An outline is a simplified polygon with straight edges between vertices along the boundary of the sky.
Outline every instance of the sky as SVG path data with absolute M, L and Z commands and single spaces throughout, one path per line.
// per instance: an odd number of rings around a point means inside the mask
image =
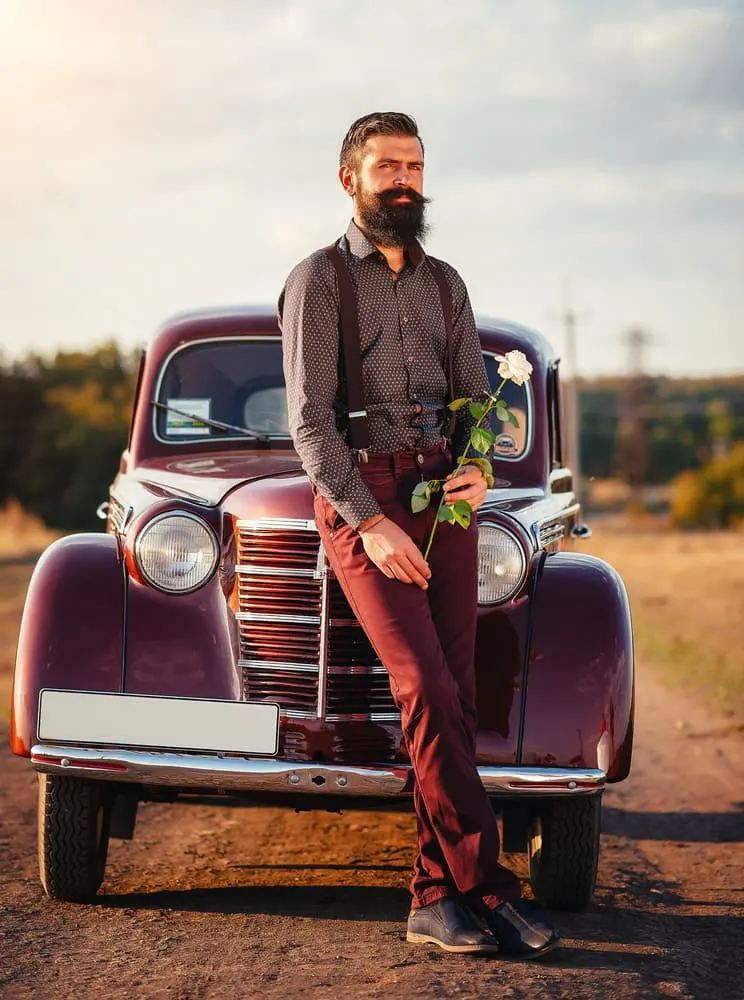
M 662 0 L 414 0 L 395 6 L 342 0 L 0 0 L 0 353 L 8 360 L 27 353 L 91 347 L 113 336 L 127 348 L 143 343 L 166 316 L 195 306 L 274 303 L 291 266 L 345 230 L 352 208 L 337 179 L 338 149 L 350 121 L 372 110 L 403 110 L 416 116 L 426 148 L 425 188 L 432 231 L 426 249 L 452 263 L 465 278 L 476 313 L 510 319 L 541 330 L 565 358 L 563 313 L 568 302 L 577 314 L 577 370 L 589 376 L 628 369 L 627 330 L 640 327 L 650 336 L 642 361 L 649 372 L 687 375 L 744 373 L 744 4 L 739 0 L 692 4 Z

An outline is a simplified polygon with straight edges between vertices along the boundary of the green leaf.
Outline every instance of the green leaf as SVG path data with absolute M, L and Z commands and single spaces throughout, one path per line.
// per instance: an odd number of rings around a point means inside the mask
M 454 523 L 455 517 L 453 506 L 446 504 L 442 504 L 438 511 L 437 518 L 438 522 L 445 522 Z
M 503 423 L 508 422 L 509 417 L 509 413 L 508 409 L 504 403 L 498 403 L 495 409 L 497 419 Z
M 484 414 L 486 410 L 486 405 L 482 403 L 472 402 L 469 406 L 469 411 L 471 415 L 474 419 L 479 420 Z
M 475 428 L 471 431 L 470 438 L 470 442 L 475 451 L 483 453 L 487 453 L 497 438 L 492 432 L 484 428 Z
M 507 416 L 509 423 L 513 425 L 515 428 L 519 428 L 519 422 L 516 416 L 510 411 L 508 411 Z
M 494 482 L 493 470 L 489 459 L 477 458 L 468 459 L 467 464 L 471 464 L 476 466 L 481 470 L 489 488 L 493 488 Z
M 448 404 L 448 409 L 453 412 L 461 409 L 465 406 L 470 402 L 470 397 L 462 397 L 455 400 Z
M 411 508 L 413 513 L 418 513 L 426 509 L 429 505 L 431 497 L 431 484 L 425 480 L 415 485 L 411 499 Z
M 472 513 L 472 509 L 466 501 L 458 500 L 452 506 L 454 520 L 464 528 L 467 529 L 471 523 Z
M 430 500 L 430 496 L 421 496 L 413 495 L 411 498 L 411 508 L 413 513 L 418 513 L 424 510 L 429 506 Z

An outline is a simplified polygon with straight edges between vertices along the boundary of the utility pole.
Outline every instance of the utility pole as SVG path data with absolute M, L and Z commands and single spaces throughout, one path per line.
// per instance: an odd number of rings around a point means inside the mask
M 647 396 L 647 387 L 645 373 L 645 349 L 651 342 L 651 337 L 641 328 L 631 328 L 623 335 L 627 346 L 629 375 L 620 403 L 617 454 L 618 471 L 634 489 L 641 493 L 645 484 L 647 467 L 645 423 Z
M 583 313 L 581 317 L 572 309 L 569 284 L 567 280 L 565 284 L 564 310 L 562 316 L 565 333 L 565 356 L 567 375 L 561 382 L 563 393 L 564 407 L 566 456 L 568 465 L 572 471 L 573 490 L 578 496 L 581 492 L 580 410 L 578 380 L 577 343 L 576 329 L 578 320 L 585 317 Z

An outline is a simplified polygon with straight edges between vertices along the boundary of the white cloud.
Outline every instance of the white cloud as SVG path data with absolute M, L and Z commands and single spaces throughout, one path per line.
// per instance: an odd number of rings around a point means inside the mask
M 5 0 L 0 32 L 0 202 L 6 238 L 0 252 L 0 290 L 5 314 L 30 346 L 92 341 L 113 331 L 142 339 L 167 311 L 219 301 L 272 300 L 291 264 L 343 228 L 348 207 L 335 178 L 338 145 L 350 120 L 369 110 L 395 106 L 418 114 L 427 148 L 427 187 L 434 197 L 432 250 L 452 259 L 467 279 L 479 308 L 545 327 L 559 303 L 564 276 L 572 276 L 577 298 L 587 301 L 604 338 L 589 338 L 583 357 L 588 369 L 622 363 L 607 345 L 627 323 L 644 320 L 674 333 L 657 357 L 678 370 L 682 363 L 671 343 L 692 344 L 705 328 L 712 365 L 744 369 L 744 352 L 736 338 L 744 319 L 744 191 L 744 40 L 740 4 L 723 0 L 705 6 L 646 0 L 609 5 L 590 0 L 412 0 L 399 10 L 335 0 L 215 0 L 110 0 L 105 5 L 92 0 Z

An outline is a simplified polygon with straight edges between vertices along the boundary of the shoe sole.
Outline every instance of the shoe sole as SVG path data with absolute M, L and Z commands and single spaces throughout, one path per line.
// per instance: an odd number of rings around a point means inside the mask
M 480 945 L 449 945 L 430 935 L 407 931 L 406 939 L 408 943 L 417 944 L 432 944 L 450 953 L 491 954 L 499 954 L 499 948 L 497 943 Z
M 561 944 L 561 938 L 559 936 L 538 949 L 520 952 L 511 952 L 501 951 L 500 953 L 503 958 L 513 960 L 538 960 L 557 949 Z

